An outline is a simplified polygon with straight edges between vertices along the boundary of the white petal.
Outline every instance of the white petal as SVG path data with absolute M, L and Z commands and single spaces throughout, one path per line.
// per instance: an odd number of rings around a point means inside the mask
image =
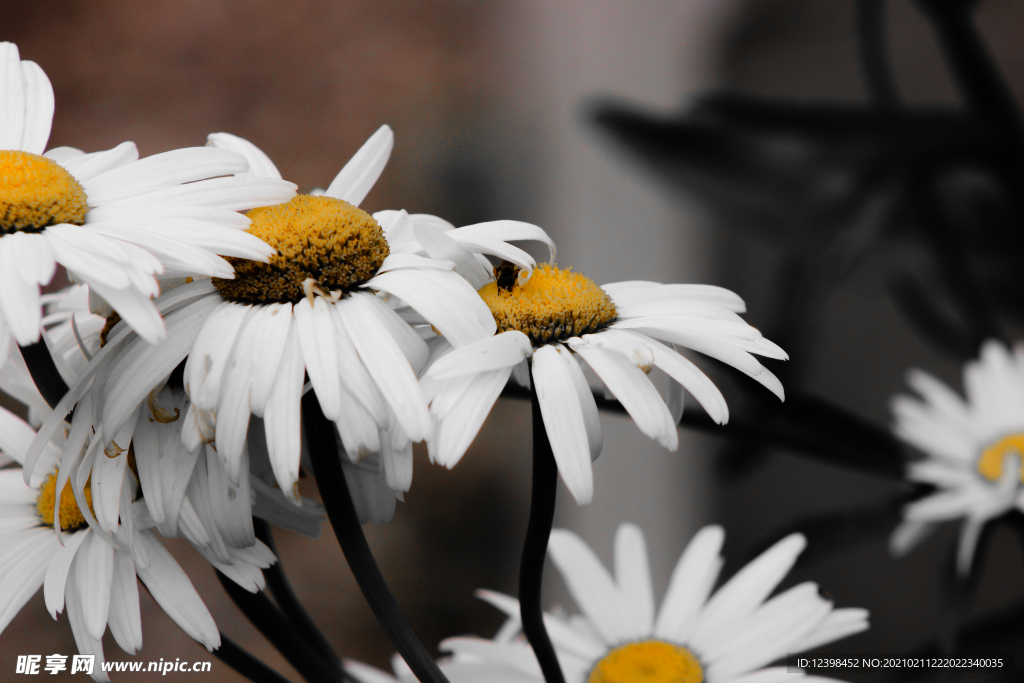
M 292 320 L 292 307 L 290 303 L 276 303 L 260 307 L 257 313 L 261 318 L 260 327 L 262 333 L 256 340 L 252 350 L 253 370 L 253 381 L 250 396 L 250 405 L 256 415 L 262 415 L 285 351 L 288 333 Z
M 603 437 L 598 410 L 592 389 L 578 361 L 568 349 L 556 344 L 555 347 L 562 357 L 573 379 L 580 407 L 582 411 L 587 431 L 587 438 L 591 460 L 596 460 L 600 455 L 603 449 Z
M 97 533 L 90 533 L 80 547 L 75 559 L 75 576 L 78 592 L 82 600 L 82 619 L 88 633 L 94 639 L 101 639 L 106 629 L 108 610 L 109 612 L 114 548 Z
M 383 316 L 395 316 L 393 311 L 373 296 L 365 293 L 357 293 L 341 301 L 336 307 L 342 321 L 367 369 L 398 418 L 405 432 L 412 441 L 422 441 L 430 435 L 432 427 L 424 395 L 411 366 L 404 362 L 404 356 L 382 319 Z
M 724 530 L 718 526 L 707 526 L 700 530 L 689 543 L 675 566 L 654 627 L 654 635 L 668 642 L 686 643 L 698 614 L 711 592 L 723 562 L 719 554 L 724 540 Z
M 369 138 L 333 180 L 324 194 L 346 201 L 355 206 L 359 206 L 371 189 L 385 168 L 394 144 L 394 134 L 389 126 L 383 125 Z
M 195 147 L 175 150 L 158 154 L 115 168 L 83 182 L 90 206 L 98 206 L 124 198 L 160 190 L 182 184 L 219 176 L 227 176 L 247 171 L 248 165 L 243 156 L 231 151 L 210 147 Z
M 297 500 L 296 484 L 298 477 L 301 450 L 300 417 L 300 399 L 304 382 L 305 366 L 296 326 L 292 325 L 289 330 L 278 372 L 264 412 L 264 424 L 268 451 L 273 471 L 282 491 L 293 500 Z
M 650 635 L 653 626 L 655 606 L 646 544 L 641 529 L 634 524 L 622 524 L 618 529 L 615 540 L 615 575 L 618 588 L 630 612 L 632 637 L 639 640 Z
M 142 626 L 138 587 L 134 563 L 130 554 L 123 552 L 116 552 L 114 556 L 114 566 L 110 600 L 109 623 L 111 632 L 119 646 L 131 655 L 142 647 Z
M 548 550 L 549 556 L 562 575 L 568 589 L 580 611 L 599 632 L 607 644 L 615 644 L 638 638 L 634 630 L 629 606 L 610 575 L 590 548 L 579 536 L 567 530 L 556 529 L 551 532 Z
M 79 182 L 87 186 L 88 182 L 97 176 L 138 160 L 139 156 L 137 148 L 133 142 L 126 141 L 109 150 L 86 154 L 76 155 L 60 162 Z M 94 202 L 90 202 L 90 209 L 94 207 Z
M 460 460 L 474 440 L 494 404 L 507 382 L 511 367 L 482 373 L 475 377 L 451 408 L 448 414 L 437 427 L 434 437 L 428 444 L 432 457 L 440 464 L 450 469 Z
M 399 298 L 418 312 L 456 347 L 474 342 L 493 335 L 496 330 L 496 324 L 490 310 L 474 289 L 461 277 L 455 273 L 433 269 L 416 270 L 397 270 L 377 275 L 362 286 L 384 291 Z
M 453 350 L 431 365 L 424 375 L 441 379 L 502 369 L 510 369 L 523 360 L 532 356 L 532 347 L 528 337 L 520 331 L 512 330 L 488 337 Z
M 88 530 L 66 535 L 63 547 L 59 548 L 50 561 L 46 569 L 44 587 L 44 600 L 47 608 L 53 618 L 57 620 L 57 615 L 64 610 L 65 590 L 69 570 L 76 554 L 85 539 L 93 535 Z
M 329 304 L 321 297 L 315 297 L 313 304 L 307 299 L 296 302 L 293 307 L 297 331 L 308 374 L 325 417 L 332 421 L 337 419 L 340 409 L 340 389 L 337 344 L 335 340 L 335 324 L 332 318 Z
M 475 291 L 480 289 L 492 279 L 491 275 L 474 257 L 473 253 L 446 234 L 443 229 L 435 225 L 420 222 L 415 224 L 413 229 L 415 237 L 432 259 L 444 260 L 453 262 L 459 275 L 466 279 L 469 284 Z
M 229 149 L 243 156 L 249 162 L 249 171 L 238 175 L 246 175 L 282 179 L 281 175 L 277 168 L 266 154 L 252 143 L 247 140 L 228 133 L 213 133 L 208 135 L 208 145 Z
M 793 534 L 780 541 L 742 569 L 731 579 L 710 599 L 699 617 L 691 641 L 696 648 L 703 650 L 722 638 L 726 638 L 738 622 L 751 614 L 764 600 L 787 574 L 806 545 L 806 539 L 801 534 Z
M 54 257 L 45 234 L 16 233 L 0 236 L 0 313 L 6 321 L 8 328 L 20 345 L 32 344 L 39 339 L 39 331 L 42 318 L 39 287 L 49 283 L 55 268 Z
M 23 133 L 25 110 L 25 101 L 20 56 L 16 44 L 3 41 L 0 45 L 0 149 L 19 149 Z
M 538 241 L 547 245 L 549 249 L 549 261 L 554 262 L 556 257 L 556 247 L 553 241 L 542 228 L 525 222 L 506 220 L 501 220 L 471 225 L 455 229 L 449 236 L 464 244 L 483 244 L 486 240 L 513 241 Z M 492 253 L 485 250 L 483 253 Z
M 237 176 L 229 176 L 187 183 L 118 200 L 117 205 L 122 207 L 135 206 L 190 204 L 205 207 L 213 207 L 237 211 L 242 211 L 261 206 L 269 206 L 288 201 L 295 196 L 296 186 L 292 183 L 277 179 Z
M 647 375 L 622 354 L 579 341 L 574 339 L 569 342 L 574 351 L 583 357 L 628 412 L 642 432 L 654 439 L 665 448 L 674 451 L 678 446 L 678 432 L 667 407 Z
M 147 568 L 137 568 L 138 574 L 150 591 L 153 597 L 164 610 L 188 635 L 202 643 L 211 651 L 220 645 L 219 633 L 215 622 L 185 573 L 151 532 L 141 532 L 137 538 L 144 546 L 151 559 L 151 565 Z
M 585 505 L 591 501 L 593 494 L 593 476 L 586 422 L 572 375 L 566 362 L 553 346 L 548 345 L 536 350 L 533 357 L 532 376 L 535 385 L 545 428 L 562 479 L 578 504 Z
M 253 306 L 223 301 L 206 318 L 188 353 L 189 357 L 185 379 L 185 387 L 194 405 L 198 408 L 206 410 L 214 409 L 218 403 L 223 382 L 223 376 L 242 327 Z
M 49 137 L 54 110 L 54 99 L 53 90 L 49 80 L 42 69 L 35 62 L 25 60 L 21 62 L 21 68 L 25 97 L 24 127 L 22 133 L 20 149 L 35 154 L 42 154 Z

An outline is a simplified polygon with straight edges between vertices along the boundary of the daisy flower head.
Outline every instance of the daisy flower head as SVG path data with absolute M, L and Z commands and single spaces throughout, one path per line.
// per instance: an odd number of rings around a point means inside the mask
M 142 647 L 142 627 L 137 578 L 142 580 L 155 600 L 184 631 L 211 650 L 220 645 L 219 632 L 207 608 L 182 569 L 149 528 L 144 507 L 132 504 L 137 485 L 133 474 L 126 477 L 125 494 L 119 502 L 119 522 L 109 533 L 97 528 L 94 495 L 101 487 L 110 486 L 110 470 L 89 473 L 63 466 L 61 456 L 70 435 L 60 431 L 46 446 L 26 484 L 21 467 L 0 470 L 0 603 L 0 633 L 41 587 L 47 609 L 55 620 L 65 608 L 79 652 L 105 660 L 101 639 L 108 628 L 118 645 L 131 655 Z M 13 413 L 0 407 L 0 452 L 21 465 L 37 432 Z M 98 665 L 92 674 L 95 680 L 108 681 L 107 676 Z M 7 364 L 1 373 L 21 372 L 14 364 Z
M 908 465 L 907 476 L 911 481 L 934 487 L 934 492 L 908 505 L 903 512 L 904 520 L 891 535 L 890 548 L 896 556 L 906 554 L 942 522 L 961 520 L 961 530 L 957 552 L 957 569 L 962 576 L 969 573 L 978 540 L 985 523 L 1014 509 L 1024 511 L 1024 360 L 1024 345 L 1019 343 L 1011 350 L 998 341 L 988 341 L 982 346 L 980 358 L 966 363 L 963 370 L 964 397 L 927 372 L 915 369 L 908 373 L 907 382 L 920 396 L 897 395 L 892 402 L 896 435 L 925 454 L 923 458 Z
M 301 457 L 300 401 L 307 378 L 326 417 L 334 422 L 348 457 L 354 462 L 379 454 L 380 473 L 398 496 L 411 485 L 412 443 L 430 436 L 432 423 L 417 375 L 429 356 L 424 337 L 438 332 L 457 345 L 493 333 L 495 325 L 485 304 L 455 270 L 455 263 L 420 256 L 415 240 L 403 236 L 424 220 L 401 212 L 381 212 L 374 217 L 358 208 L 385 166 L 393 144 L 393 133 L 384 125 L 364 145 L 320 196 L 300 195 L 283 204 L 250 210 L 251 232 L 270 245 L 274 253 L 267 263 L 233 259 L 236 278 L 197 278 L 166 292 L 154 302 L 167 321 L 168 339 L 159 346 L 149 345 L 122 325 L 115 325 L 67 398 L 64 411 L 89 396 L 93 413 L 76 409 L 74 418 L 91 420 L 98 439 L 124 447 L 148 398 L 168 383 L 180 383 L 190 400 L 181 418 L 181 441 L 189 452 L 211 443 L 235 486 L 248 476 L 243 457 L 252 415 L 261 419 L 270 464 L 281 490 L 294 501 Z M 211 136 L 212 149 L 229 148 L 247 157 L 251 171 L 275 179 L 281 176 L 271 161 L 251 143 L 224 133 Z M 416 318 L 417 330 L 405 318 Z
M 231 278 L 233 268 L 217 254 L 266 261 L 272 252 L 266 244 L 244 230 L 250 221 L 236 211 L 285 201 L 294 195 L 295 185 L 280 180 L 235 176 L 249 169 L 245 157 L 229 150 L 208 148 L 181 149 L 140 159 L 134 143 L 126 142 L 110 150 L 89 154 L 64 146 L 46 151 L 54 110 L 54 96 L 50 82 L 37 63 L 21 60 L 16 45 L 0 42 L 0 202 L 0 342 L 12 335 L 21 346 L 38 341 L 41 320 L 40 287 L 50 282 L 58 264 L 65 266 L 73 280 L 85 283 L 145 339 L 154 343 L 165 335 L 164 325 L 150 299 L 159 293 L 158 275 L 173 271 Z
M 494 269 L 494 278 L 478 290 L 495 319 L 497 333 L 460 348 L 443 342 L 435 345 L 424 379 L 436 425 L 434 438 L 429 442 L 431 458 L 451 468 L 464 455 L 514 368 L 526 381 L 535 383 L 544 425 L 562 478 L 579 505 L 589 503 L 593 493 L 592 461 L 601 453 L 603 443 L 597 406 L 580 360 L 584 360 L 633 419 L 641 431 L 671 451 L 679 447 L 676 426 L 682 412 L 683 389 L 689 390 L 718 424 L 728 421 L 728 408 L 721 393 L 708 377 L 677 350 L 683 346 L 720 360 L 744 372 L 783 399 L 781 382 L 751 354 L 786 360 L 785 352 L 738 316 L 746 310 L 743 301 L 731 291 L 708 285 L 666 285 L 642 280 L 599 286 L 582 274 L 548 263 L 527 274 L 516 265 L 505 261 Z M 667 403 L 662 398 L 647 374 L 656 366 L 670 377 Z
M 552 532 L 548 551 L 582 614 L 568 618 L 545 613 L 545 622 L 567 683 L 724 683 L 828 680 L 769 665 L 790 653 L 803 652 L 862 631 L 868 627 L 866 610 L 855 608 L 835 609 L 812 582 L 803 583 L 769 597 L 790 570 L 806 543 L 799 533 L 785 538 L 743 568 L 715 592 L 714 587 L 724 561 L 719 554 L 725 537 L 721 527 L 707 526 L 695 535 L 676 564 L 660 609 L 656 608 L 644 536 L 637 526 L 626 524 L 619 527 L 615 542 L 615 575 L 610 574 L 583 540 L 567 529 Z M 443 641 L 441 650 L 488 664 L 492 678 L 482 675 L 479 680 L 543 681 L 538 662 L 524 640 L 500 641 L 461 637 Z M 519 620 L 519 604 L 514 598 L 483 590 L 479 596 L 505 613 L 512 620 Z

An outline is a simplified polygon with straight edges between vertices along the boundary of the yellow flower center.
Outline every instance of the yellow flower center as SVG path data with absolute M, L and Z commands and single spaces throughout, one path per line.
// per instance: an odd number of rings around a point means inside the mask
M 977 469 L 980 475 L 990 481 L 999 481 L 1002 477 L 1005 460 L 1009 457 L 1017 454 L 1024 461 L 1024 434 L 1017 433 L 1007 436 L 985 449 L 978 460 Z M 1024 467 L 1021 471 L 1022 482 L 1024 480 Z
M 625 645 L 612 650 L 594 666 L 586 683 L 701 683 L 704 679 L 704 672 L 697 658 L 687 648 L 660 641 L 650 640 Z
M 66 532 L 74 531 L 86 527 L 87 523 L 77 503 L 69 481 L 65 484 L 62 494 L 58 515 L 61 529 Z M 43 523 L 48 527 L 52 527 L 54 522 L 54 505 L 56 494 L 57 470 L 48 476 L 40 487 L 36 503 L 37 511 Z M 92 502 L 91 483 L 85 483 L 84 492 L 89 509 L 94 513 Z
M 18 231 L 37 232 L 50 225 L 65 223 L 83 225 L 88 208 L 86 195 L 80 183 L 60 165 L 42 156 L 17 150 L 0 150 L 0 234 L 8 234 Z
M 308 293 L 307 287 L 311 284 L 323 291 L 347 291 L 373 277 L 389 253 L 389 247 L 382 230 L 372 216 L 346 202 L 331 197 L 299 195 L 284 204 L 254 209 L 247 214 L 253 223 L 247 231 L 264 240 L 278 251 L 267 263 L 228 257 L 235 270 L 235 279 L 212 279 L 223 298 L 243 303 L 298 302 Z
M 590 279 L 569 269 L 563 270 L 552 264 L 541 264 L 525 285 L 520 286 L 514 268 L 506 262 L 495 268 L 496 281 L 489 283 L 480 289 L 479 293 L 492 312 L 499 331 L 518 330 L 527 335 L 535 347 L 598 331 L 613 322 L 618 314 L 610 297 Z

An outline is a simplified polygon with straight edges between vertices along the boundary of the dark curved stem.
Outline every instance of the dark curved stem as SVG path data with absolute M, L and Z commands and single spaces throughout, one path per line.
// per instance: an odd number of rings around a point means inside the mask
M 361 526 L 347 486 L 339 455 L 334 426 L 323 414 L 315 394 L 312 390 L 302 398 L 302 412 L 314 475 L 325 507 L 336 537 L 357 582 L 373 612 L 396 648 L 408 664 L 419 681 L 426 683 L 448 683 L 447 679 L 416 635 L 387 585 L 372 555 Z
M 254 517 L 253 521 L 256 537 L 264 543 L 278 557 L 278 561 L 263 571 L 269 589 L 278 606 L 290 623 L 291 627 L 295 628 L 319 654 L 325 660 L 340 670 L 342 666 L 341 660 L 310 616 L 294 592 L 285 574 L 280 557 L 275 545 L 270 526 L 266 521 Z
M 324 660 L 316 650 L 295 630 L 291 628 L 284 616 L 263 592 L 251 593 L 239 586 L 233 581 L 218 571 L 217 576 L 228 595 L 246 617 L 309 683 L 329 682 L 334 683 L 343 677 L 342 670 Z
M 19 347 L 33 380 L 39 392 L 50 407 L 54 408 L 67 392 L 69 388 L 57 368 L 44 340 L 40 340 L 32 344 Z
M 557 488 L 557 467 L 544 424 L 536 391 L 536 382 L 531 382 L 531 395 L 533 438 L 533 460 L 532 493 L 529 519 L 520 566 L 519 597 L 523 631 L 533 649 L 547 683 L 562 683 L 566 682 L 544 623 L 541 596 L 544 564 L 553 522 Z
M 892 110 L 898 106 L 897 88 L 888 63 L 886 47 L 885 22 L 885 0 L 859 0 L 856 7 L 856 17 L 861 65 L 868 91 L 873 102 L 878 108 Z
M 220 634 L 221 646 L 211 653 L 235 671 L 254 683 L 290 683 L 288 679 L 242 648 L 221 632 Z
M 918 0 L 920 4 L 932 21 L 947 57 L 953 75 L 969 106 L 998 127 L 1006 142 L 1013 146 L 1017 158 L 1024 152 L 1024 128 L 1012 96 L 977 31 L 971 15 L 974 7 L 978 4 L 976 0 Z M 1015 171 L 1020 171 L 1019 163 Z

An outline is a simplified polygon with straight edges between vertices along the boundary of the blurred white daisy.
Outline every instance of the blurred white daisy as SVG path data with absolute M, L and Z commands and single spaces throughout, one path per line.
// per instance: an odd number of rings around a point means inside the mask
M 37 63 L 21 60 L 17 47 L 10 43 L 0 43 L 0 182 L 0 345 L 11 335 L 22 345 L 38 341 L 41 318 L 40 286 L 50 283 L 58 264 L 65 266 L 73 280 L 86 283 L 148 342 L 158 341 L 165 333 L 162 320 L 150 300 L 160 292 L 155 276 L 169 270 L 231 278 L 231 265 L 216 254 L 266 261 L 274 250 L 245 230 L 250 221 L 236 211 L 283 202 L 294 196 L 295 185 L 280 180 L 237 176 L 249 167 L 244 157 L 227 149 L 191 148 L 162 153 L 140 160 L 134 143 L 126 142 L 110 150 L 88 154 L 65 146 L 45 151 L 54 110 L 54 96 L 49 80 Z
M 301 195 L 284 204 L 253 210 L 250 232 L 266 240 L 276 251 L 268 264 L 234 259 L 236 279 L 199 279 L 167 291 L 154 302 L 167 323 L 168 340 L 159 346 L 148 345 L 121 325 L 110 329 L 106 346 L 97 352 L 57 413 L 75 408 L 74 422 L 87 419 L 102 443 L 125 445 L 135 428 L 140 409 L 187 356 L 182 381 L 191 401 L 182 421 L 182 440 L 189 453 L 210 442 L 224 463 L 233 486 L 247 476 L 242 457 L 252 414 L 261 418 L 271 465 L 280 489 L 295 501 L 301 449 L 300 400 L 307 375 L 326 417 L 335 423 L 348 456 L 353 463 L 379 453 L 380 473 L 397 496 L 410 487 L 412 471 L 412 443 L 430 436 L 432 423 L 417 375 L 429 356 L 423 337 L 441 333 L 455 346 L 495 333 L 495 323 L 484 302 L 455 270 L 455 262 L 424 257 L 414 236 L 421 224 L 444 222 L 390 210 L 371 216 L 357 208 L 383 170 L 393 145 L 393 133 L 385 125 L 368 140 L 321 196 Z M 216 133 L 210 140 L 245 154 L 254 172 L 279 178 L 278 171 L 263 153 L 241 138 Z M 503 224 L 479 229 L 472 237 L 502 245 Z
M 664 285 L 652 282 L 632 281 L 600 286 L 581 274 L 546 263 L 529 274 L 513 264 L 505 263 L 494 269 L 495 279 L 478 290 L 495 318 L 499 335 L 478 337 L 475 343 L 456 349 L 444 341 L 435 344 L 423 380 L 436 426 L 433 438 L 428 442 L 431 458 L 450 468 L 460 461 L 515 367 L 526 377 L 526 362 L 529 358 L 545 427 L 563 481 L 580 506 L 590 502 L 593 494 L 592 460 L 600 454 L 603 442 L 597 407 L 579 359 L 583 359 L 630 415 L 641 431 L 672 451 L 678 447 L 677 424 L 683 409 L 682 395 L 684 386 L 720 425 L 728 420 L 728 408 L 720 391 L 703 372 L 676 350 L 678 346 L 696 350 L 737 368 L 784 399 L 782 384 L 750 354 L 785 360 L 787 354 L 739 317 L 745 309 L 743 301 L 731 291 L 707 285 Z M 667 406 L 647 374 L 656 366 L 670 377 Z
M 788 536 L 743 568 L 716 591 L 712 591 L 724 560 L 719 556 L 725 533 L 719 526 L 707 526 L 694 536 L 676 565 L 660 609 L 656 610 L 644 538 L 638 527 L 626 524 L 619 527 L 615 543 L 615 576 L 611 575 L 577 534 L 564 530 L 553 531 L 548 550 L 582 614 L 567 619 L 546 613 L 544 621 L 568 683 L 606 683 L 628 681 L 651 683 L 724 683 L 828 680 L 788 671 L 785 666 L 764 668 L 791 653 L 800 653 L 867 629 L 867 610 L 855 608 L 835 609 L 812 582 L 802 583 L 769 598 L 806 545 L 802 535 Z M 522 640 L 504 643 L 464 637 L 445 640 L 440 647 L 462 658 L 472 657 L 493 666 L 494 680 L 543 681 L 533 650 Z M 480 596 L 515 620 L 519 618 L 518 601 L 505 595 L 484 591 Z
M 985 522 L 1014 509 L 1024 511 L 1024 360 L 1024 345 L 1018 343 L 1012 351 L 996 340 L 983 344 L 979 359 L 965 364 L 963 374 L 965 398 L 933 376 L 921 370 L 910 370 L 907 382 L 922 398 L 899 395 L 892 400 L 896 434 L 925 454 L 924 458 L 908 465 L 907 477 L 912 481 L 935 486 L 935 492 L 905 507 L 903 521 L 892 534 L 889 547 L 897 556 L 907 553 L 927 536 L 940 522 L 962 520 L 956 565 L 961 575 L 969 573 L 978 539 Z
M 181 568 L 139 516 L 145 509 L 132 504 L 136 479 L 129 475 L 119 510 L 120 521 L 109 535 L 97 529 L 92 499 L 98 488 L 111 487 L 111 468 L 89 474 L 58 466 L 66 435 L 62 431 L 44 448 L 37 471 L 26 483 L 20 467 L 0 470 L 0 633 L 42 586 L 46 607 L 55 620 L 65 607 L 79 652 L 105 660 L 101 640 L 107 628 L 124 651 L 133 654 L 142 647 L 142 627 L 137 578 L 143 581 L 153 598 L 184 631 L 211 650 L 220 646 L 219 632 L 204 603 Z M 36 434 L 31 426 L 7 410 L 0 408 L 0 452 L 21 465 Z M 110 680 L 97 664 L 93 677 L 97 680 Z M 11 363 L 2 370 L 5 375 L 18 369 Z

